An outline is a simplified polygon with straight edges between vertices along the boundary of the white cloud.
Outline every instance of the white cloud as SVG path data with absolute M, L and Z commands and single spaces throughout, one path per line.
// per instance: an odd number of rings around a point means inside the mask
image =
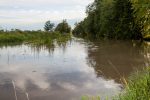
M 67 20 L 75 19 L 79 19 L 84 17 L 84 12 L 80 11 L 76 11 L 72 10 L 73 11 L 69 10 L 71 11 L 60 11 L 62 12 L 56 11 L 52 11 L 54 12 L 47 11 L 33 10 L 25 11 L 27 10 L 24 10 L 20 11 L 9 11 L 11 12 L 0 11 L 0 13 L 3 15 L 1 16 L 0 17 L 3 17 L 3 21 L 2 19 L 0 22 L 1 23 L 5 24 L 4 23 L 10 24 L 8 23 L 24 24 L 30 24 L 44 22 L 47 20 L 58 21 L 64 19 L 69 19 Z
M 0 0 L 0 25 L 8 24 L 21 25 L 31 24 L 40 23 L 44 23 L 46 20 L 57 21 L 64 19 L 72 20 L 76 20 L 83 19 L 85 16 L 85 8 L 88 4 L 92 2 L 94 0 L 60 0 L 62 1 L 58 0 Z
M 83 1 L 79 0 L 60 0 L 62 1 L 58 0 L 1 0 L 0 3 L 2 4 L 6 4 L 10 5 L 17 4 L 21 5 L 28 4 L 25 6 L 30 5 L 44 4 L 48 3 L 50 5 L 60 5 L 58 4 L 65 5 L 84 5 L 89 4 L 87 3 L 94 1 L 92 0 L 81 0 Z

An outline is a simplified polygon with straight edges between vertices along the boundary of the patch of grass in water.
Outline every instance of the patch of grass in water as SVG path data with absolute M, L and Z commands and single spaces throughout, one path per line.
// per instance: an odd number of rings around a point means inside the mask
M 68 33 L 69 34 L 62 34 L 58 32 L 52 32 L 36 31 L 26 31 L 17 30 L 13 31 L 0 31 L 0 41 L 1 45 L 3 42 L 4 44 L 8 43 L 6 44 L 11 43 L 27 43 L 37 45 L 44 45 L 42 44 L 48 45 L 52 45 L 54 41 L 58 42 L 58 43 L 66 41 L 70 39 L 71 37 L 69 36 L 72 36 Z

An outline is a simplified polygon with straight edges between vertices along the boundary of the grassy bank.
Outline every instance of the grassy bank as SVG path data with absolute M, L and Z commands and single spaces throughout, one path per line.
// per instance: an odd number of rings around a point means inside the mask
M 103 100 L 107 100 L 150 100 L 150 67 L 146 67 L 144 70 L 140 71 L 138 71 L 130 76 L 128 80 L 127 80 L 123 78 L 122 80 L 124 84 L 124 88 L 122 92 L 118 95 L 113 98 L 109 99 L 106 96 L 106 99 Z M 101 99 L 99 96 L 95 97 L 97 96 L 93 97 L 83 96 L 82 95 L 81 100 L 102 100 L 104 99 Z
M 70 38 L 70 34 L 62 34 L 58 32 L 52 32 L 36 31 L 24 31 L 16 30 L 14 31 L 0 31 L 0 43 L 26 43 L 39 44 L 37 45 L 44 44 L 52 44 L 54 40 L 58 42 L 63 42 L 69 39 Z
M 115 100 L 150 100 L 150 67 L 148 67 L 142 71 L 137 72 L 132 75 L 129 79 L 128 81 L 124 80 L 125 85 L 125 89 L 119 96 L 114 99 Z

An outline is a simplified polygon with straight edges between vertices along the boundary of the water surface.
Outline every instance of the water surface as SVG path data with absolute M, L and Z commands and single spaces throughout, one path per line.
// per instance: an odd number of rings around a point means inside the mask
M 79 100 L 83 96 L 100 96 L 103 100 L 106 96 L 110 97 L 117 94 L 121 91 L 121 87 L 122 87 L 120 79 L 122 76 L 127 77 L 134 71 L 138 69 L 143 68 L 144 66 L 149 64 L 150 53 L 150 49 L 143 46 L 139 43 L 135 42 L 135 43 L 127 41 L 108 41 L 90 42 L 80 39 L 73 38 L 73 39 L 65 44 L 53 47 L 47 47 L 43 46 L 37 47 L 32 46 L 23 44 L 24 45 L 5 46 L 1 46 L 0 51 L 0 100 L 16 100 L 75 100 Z

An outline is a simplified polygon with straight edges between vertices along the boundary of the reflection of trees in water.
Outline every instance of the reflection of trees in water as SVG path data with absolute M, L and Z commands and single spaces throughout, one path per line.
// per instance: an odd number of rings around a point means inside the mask
M 36 45 L 28 44 L 28 46 L 32 49 L 30 50 L 38 53 L 39 54 L 42 50 L 46 50 L 50 53 L 48 54 L 53 54 L 55 46 L 53 45 L 43 45 L 45 44 L 41 45 Z
M 14 43 L 0 43 L 0 48 L 4 48 L 17 46 L 22 45 L 22 43 L 16 43 L 18 42 Z
M 150 48 L 146 48 L 142 47 L 140 43 L 136 42 L 135 43 L 131 42 L 117 41 L 105 41 L 98 43 L 96 43 L 92 45 L 88 48 L 88 62 L 90 66 L 94 68 L 96 73 L 98 77 L 101 76 L 108 78 L 112 78 L 116 80 L 117 81 L 119 81 L 119 78 L 123 77 L 127 77 L 133 71 L 143 67 L 147 64 L 148 64 L 148 59 L 149 59 L 147 55 L 148 54 L 150 53 Z
M 14 43 L 0 43 L 0 48 L 14 47 L 19 46 L 25 45 L 26 46 L 30 47 L 33 52 L 35 52 L 39 53 L 43 50 L 45 50 L 49 52 L 49 54 L 53 54 L 54 51 L 56 47 L 59 48 L 60 48 L 64 51 L 62 52 L 65 52 L 67 44 L 71 42 L 71 39 L 70 41 L 56 42 L 54 42 L 53 44 L 49 43 L 51 44 L 34 44 L 26 43 L 28 44 L 24 43 L 16 43 L 18 42 Z

